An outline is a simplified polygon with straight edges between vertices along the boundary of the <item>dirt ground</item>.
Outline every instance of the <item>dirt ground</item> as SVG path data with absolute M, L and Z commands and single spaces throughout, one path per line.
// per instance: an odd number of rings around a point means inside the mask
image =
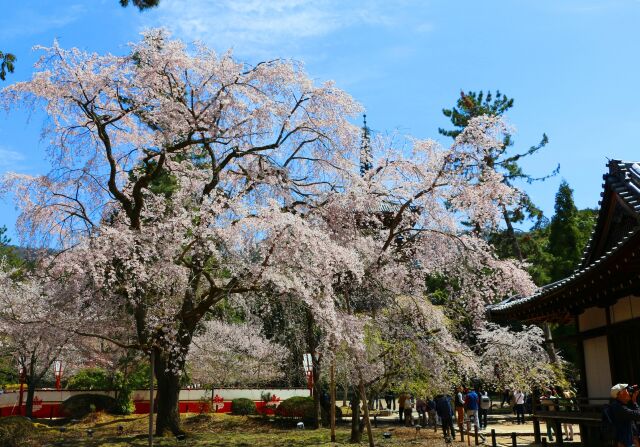
M 282 425 L 268 418 L 235 416 L 220 414 L 183 414 L 183 429 L 188 433 L 185 440 L 168 437 L 153 440 L 156 446 L 220 447 L 268 447 L 349 446 L 350 425 L 348 419 L 338 426 L 336 443 L 330 443 L 330 431 L 326 428 L 316 430 L 298 429 Z M 19 427 L 28 432 L 28 436 L 18 444 L 7 444 L 39 447 L 51 446 L 66 447 L 74 446 L 85 447 L 112 447 L 147 446 L 148 417 L 144 415 L 134 415 L 123 417 L 112 416 L 101 413 L 95 413 L 82 420 L 63 424 L 62 421 L 29 421 L 25 418 L 3 418 L 0 422 L 10 432 Z M 435 433 L 431 427 L 419 428 L 400 426 L 396 415 L 376 418 L 377 427 L 373 427 L 373 435 L 376 447 L 396 447 L 414 445 L 420 447 L 438 447 L 475 445 L 475 438 L 461 442 L 459 433 L 451 443 L 445 443 L 440 426 Z M 481 431 L 485 438 L 479 437 L 480 445 L 491 445 L 490 430 L 494 429 L 497 434 L 507 435 L 497 437 L 498 445 L 512 447 L 511 432 L 517 432 L 517 446 L 533 445 L 533 425 L 530 420 L 525 425 L 516 425 L 510 415 L 496 414 L 489 417 L 489 429 Z M 360 445 L 368 445 L 366 431 Z M 578 434 L 573 439 L 580 440 Z M 544 424 L 541 431 L 546 432 Z

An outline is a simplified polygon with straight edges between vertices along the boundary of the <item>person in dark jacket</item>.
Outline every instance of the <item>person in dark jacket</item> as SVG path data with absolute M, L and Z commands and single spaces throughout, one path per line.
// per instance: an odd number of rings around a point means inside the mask
M 626 384 L 616 384 L 611 389 L 611 397 L 613 400 L 610 406 L 610 412 L 615 428 L 617 447 L 632 447 L 640 445 L 640 442 L 636 433 L 634 433 L 634 421 L 640 421 L 640 409 L 636 401 L 639 393 L 637 386 L 631 388 Z
M 427 408 L 429 416 L 429 422 L 433 427 L 434 428 L 434 432 L 437 431 L 437 421 L 438 415 L 437 417 L 436 400 L 434 399 L 427 399 Z
M 386 394 L 385 392 L 386 409 L 395 411 L 395 397 L 396 399 L 395 393 L 391 390 L 387 390 Z
M 436 398 L 436 411 L 442 422 L 443 434 L 445 438 L 449 437 L 453 440 L 455 437 L 455 431 L 453 423 L 453 415 L 452 400 L 450 396 L 445 394 Z

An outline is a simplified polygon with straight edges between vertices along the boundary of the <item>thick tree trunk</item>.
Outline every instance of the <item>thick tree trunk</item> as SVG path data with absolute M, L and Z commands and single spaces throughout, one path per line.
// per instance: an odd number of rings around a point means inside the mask
M 26 399 L 25 412 L 25 416 L 29 418 L 33 418 L 33 403 L 35 391 L 37 384 L 32 381 L 27 381 L 27 386 L 28 386 Z
M 322 398 L 322 389 L 320 381 L 320 367 L 319 360 L 314 359 L 313 364 L 313 391 L 314 411 L 315 419 L 313 424 L 313 428 L 316 429 L 321 428 L 322 424 L 322 404 L 321 400 Z
M 314 419 L 312 425 L 314 429 L 320 428 L 322 423 L 322 416 L 321 405 L 322 391 L 320 382 L 321 362 L 320 356 L 317 353 L 317 349 L 318 341 L 316 337 L 315 330 L 316 328 L 312 312 L 307 309 L 307 335 L 306 333 L 308 351 L 311 355 L 312 359 L 313 396 L 314 406 Z
M 157 436 L 162 436 L 169 431 L 175 435 L 180 435 L 184 433 L 180 427 L 179 407 L 178 409 L 180 386 L 180 375 L 175 373 L 175 366 L 169 366 L 166 359 L 165 354 L 155 347 L 155 363 L 154 367 L 157 384 L 157 394 L 156 398 L 157 404 L 156 427 L 155 432 Z
M 350 443 L 355 443 L 359 444 L 361 442 L 363 430 L 363 426 L 360 421 L 360 411 L 359 407 L 360 401 L 360 394 L 358 390 L 354 388 L 354 394 L 351 400 L 352 409 L 351 430 Z

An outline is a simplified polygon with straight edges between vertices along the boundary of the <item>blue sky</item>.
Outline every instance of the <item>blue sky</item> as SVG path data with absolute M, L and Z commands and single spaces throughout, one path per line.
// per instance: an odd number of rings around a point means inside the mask
M 319 81 L 332 79 L 366 107 L 370 126 L 377 132 L 399 131 L 420 137 L 440 138 L 437 129 L 448 125 L 440 109 L 453 105 L 461 90 L 499 89 L 516 100 L 508 119 L 516 129 L 516 148 L 523 149 L 538 142 L 545 131 L 551 140 L 546 148 L 521 164 L 531 175 L 544 175 L 561 163 L 560 175 L 542 184 L 524 185 L 527 191 L 548 216 L 553 214 L 554 195 L 562 177 L 574 188 L 578 207 L 596 207 L 607 159 L 640 160 L 636 131 L 640 118 L 640 97 L 637 86 L 640 69 L 638 53 L 640 8 L 639 0 L 542 0 L 464 1 L 360 0 L 161 0 L 160 8 L 142 13 L 132 8 L 120 8 L 118 0 L 4 0 L 0 24 L 0 50 L 14 52 L 18 58 L 17 70 L 5 83 L 29 78 L 38 53 L 31 50 L 34 45 L 50 45 L 56 37 L 64 48 L 75 46 L 88 51 L 125 53 L 127 42 L 137 40 L 141 29 L 163 25 L 185 41 L 202 40 L 220 52 L 232 47 L 236 57 L 251 63 L 279 57 L 301 60 L 311 76 Z M 13 112 L 0 114 L 0 173 L 9 170 L 30 173 L 46 173 L 46 142 L 39 139 L 42 115 Z M 8 225 L 13 236 L 16 213 L 11 201 L 0 202 L 0 225 Z

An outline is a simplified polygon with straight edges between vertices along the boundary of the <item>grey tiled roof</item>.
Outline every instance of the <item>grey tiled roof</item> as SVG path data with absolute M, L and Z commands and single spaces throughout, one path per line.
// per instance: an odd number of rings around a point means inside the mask
M 512 311 L 522 306 L 543 298 L 560 289 L 578 281 L 586 275 L 594 271 L 621 248 L 635 235 L 640 233 L 640 225 L 627 232 L 608 250 L 593 261 L 589 262 L 599 231 L 602 231 L 605 223 L 607 210 L 602 205 L 603 200 L 608 200 L 612 192 L 616 193 L 631 210 L 640 217 L 640 163 L 613 160 L 609 162 L 609 173 L 604 175 L 604 191 L 600 195 L 604 198 L 600 202 L 600 212 L 595 226 L 579 267 L 568 277 L 539 288 L 530 296 L 516 296 L 508 298 L 501 302 L 488 307 L 489 315 L 498 315 Z

